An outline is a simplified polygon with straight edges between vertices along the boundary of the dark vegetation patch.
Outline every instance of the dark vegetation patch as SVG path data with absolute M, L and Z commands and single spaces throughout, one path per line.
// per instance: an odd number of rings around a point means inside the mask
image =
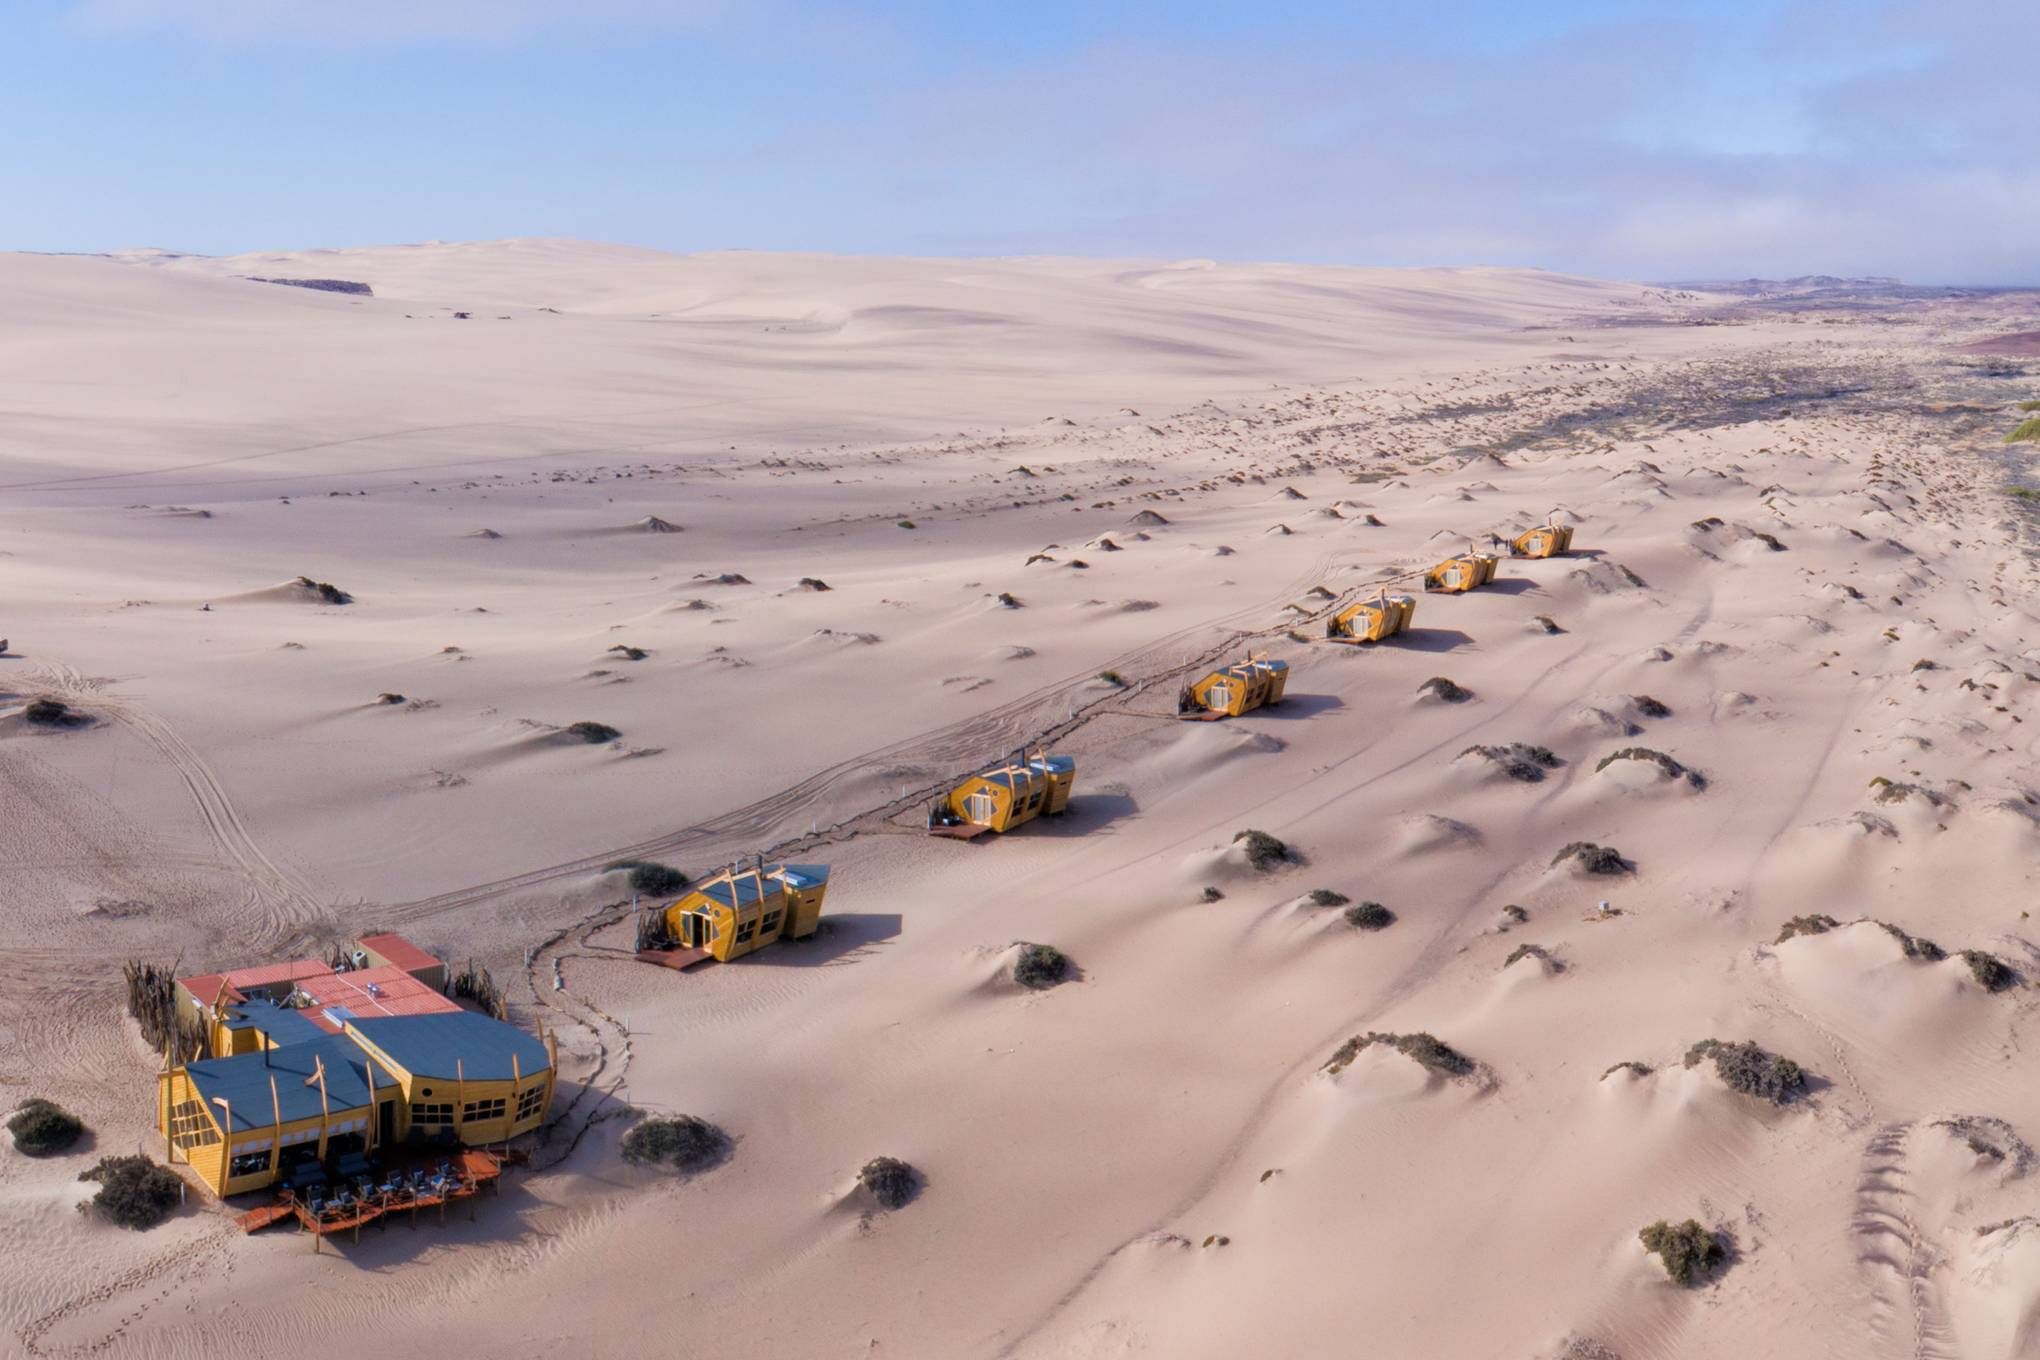
M 616 644 L 608 648 L 606 652 L 618 655 L 629 661 L 640 661 L 646 658 L 649 654 L 647 650 L 633 645 L 623 644 Z
M 1213 885 L 1207 885 L 1202 891 L 1202 900 L 1207 903 L 1213 903 L 1223 900 L 1225 895 L 1219 888 Z
M 1690 1287 L 1704 1281 L 1727 1261 L 1727 1248 L 1718 1236 L 1696 1220 L 1690 1219 L 1676 1226 L 1661 1219 L 1640 1230 L 1639 1237 L 1646 1251 L 1659 1256 L 1669 1278 L 1680 1287 Z
M 1322 888 L 1310 890 L 1308 898 L 1312 905 L 1320 907 L 1337 907 L 1346 905 L 1350 899 L 1344 895 L 1333 890 Z
M 1655 1069 L 1649 1064 L 1633 1060 L 1628 1060 L 1612 1064 L 1601 1073 L 1602 1080 L 1618 1071 L 1627 1070 L 1639 1077 L 1651 1076 Z
M 1672 710 L 1660 701 L 1649 695 L 1629 696 L 1637 712 L 1646 718 L 1659 719 L 1671 716 Z
M 2010 1163 L 2009 1170 L 2013 1176 L 2023 1175 L 2032 1168 L 2036 1160 L 2034 1151 L 2005 1120 L 1987 1116 L 1958 1116 L 1935 1122 L 1934 1127 L 1946 1129 L 1954 1136 L 1964 1141 L 1974 1154 L 1992 1162 Z
M 1101 681 L 1116 688 L 1124 688 L 1128 683 L 1120 672 L 1112 669 L 1099 672 L 1097 678 Z
M 648 896 L 663 896 L 677 893 L 688 886 L 690 879 L 684 872 L 663 863 L 634 859 L 625 859 L 606 864 L 604 872 L 629 870 L 629 885 L 634 892 Z
M 1502 968 L 1506 969 L 1523 959 L 1530 958 L 1543 962 L 1554 972 L 1564 972 L 1564 965 L 1546 949 L 1536 944 L 1523 944 L 1514 949 L 1505 960 Z
M 621 1142 L 621 1154 L 626 1161 L 638 1165 L 665 1165 L 687 1174 L 699 1172 L 715 1165 L 726 1157 L 732 1142 L 723 1130 L 709 1121 L 689 1115 L 644 1119 L 629 1130 Z
M 1563 765 L 1564 761 L 1546 747 L 1522 742 L 1511 742 L 1498 745 L 1472 745 L 1462 751 L 1459 756 L 1478 755 L 1490 761 L 1511 779 L 1526 782 L 1538 782 L 1544 779 L 1546 771 Z
M 1616 849 L 1578 840 L 1568 844 L 1557 853 L 1551 862 L 1554 867 L 1569 859 L 1574 861 L 1577 867 L 1587 874 L 1601 876 L 1615 876 L 1635 872 L 1636 864 L 1621 855 Z
M 589 744 L 601 744 L 619 739 L 622 734 L 619 730 L 606 724 L 587 720 L 571 723 L 565 730 L 569 734 Z
M 827 592 L 832 589 L 827 583 L 819 578 L 811 577 L 801 577 L 798 583 L 798 588 L 814 592 Z
M 1785 922 L 1774 943 L 1779 944 L 1803 935 L 1817 935 L 1838 928 L 1840 924 L 1834 917 L 1823 914 L 1812 914 L 1793 917 Z
M 116 1225 L 141 1231 L 158 1225 L 179 1205 L 184 1184 L 174 1173 L 141 1155 L 103 1157 L 94 1167 L 80 1174 L 79 1180 L 99 1183 L 100 1189 L 80 1208 L 89 1209 Z
M 52 1155 L 73 1145 L 84 1132 L 84 1124 L 79 1118 L 51 1101 L 39 1097 L 27 1099 L 6 1123 L 17 1149 L 26 1155 L 38 1157 Z
M 915 1168 L 900 1159 L 882 1156 L 870 1160 L 859 1172 L 859 1183 L 885 1210 L 896 1210 L 909 1202 L 917 1192 L 921 1178 Z
M 330 583 L 316 581 L 309 576 L 299 575 L 294 583 L 302 589 L 316 595 L 324 603 L 334 605 L 345 605 L 352 602 L 354 597 Z
M 1042 990 L 1058 985 L 1067 979 L 1070 968 L 1069 958 L 1052 946 L 1035 943 L 1021 942 L 1012 970 L 1013 980 L 1023 987 L 1033 990 Z
M 1906 957 L 1927 962 L 1936 962 L 1947 958 L 1946 951 L 1935 942 L 1925 938 L 1913 936 L 1898 926 L 1885 922 L 1875 922 L 1899 943 Z
M 1557 635 L 1566 631 L 1549 615 L 1535 615 L 1533 621 L 1542 632 L 1548 635 Z
M 1430 694 L 1447 703 L 1463 703 L 1474 697 L 1474 692 L 1457 684 L 1449 678 L 1435 675 L 1419 686 L 1419 694 Z
M 1474 1061 L 1426 1031 L 1401 1035 L 1382 1032 L 1371 1032 L 1364 1036 L 1355 1036 L 1342 1043 L 1322 1070 L 1335 1075 L 1351 1064 L 1363 1050 L 1375 1044 L 1387 1045 L 1432 1071 L 1449 1078 L 1464 1078 L 1477 1070 Z
M 1914 783 L 1896 781 L 1884 776 L 1876 776 L 1870 782 L 1873 800 L 1881 804 L 1893 804 L 1917 797 L 1931 806 L 1939 806 L 1945 802 L 1944 796 Z
M 359 296 L 373 296 L 372 286 L 364 282 L 325 278 L 283 278 L 246 276 L 248 281 Z
M 1024 607 L 1022 601 L 1009 592 L 1000 592 L 996 597 L 998 602 L 1003 608 L 1016 609 Z
M 1620 749 L 1601 759 L 1595 767 L 1597 773 L 1605 770 L 1614 762 L 1630 760 L 1654 764 L 1669 780 L 1683 779 L 1694 789 L 1705 788 L 1706 778 L 1665 753 L 1654 749 L 1637 746 Z
M 1343 914 L 1346 921 L 1357 929 L 1376 931 L 1387 928 L 1397 920 L 1395 913 L 1381 903 L 1369 901 L 1349 906 Z
M 396 692 L 380 692 L 375 702 L 379 705 L 388 706 L 395 706 L 404 704 L 408 700 L 404 694 Z
M 1959 957 L 1967 964 L 1974 979 L 1989 992 L 1994 993 L 2017 986 L 2020 980 L 2017 973 L 1996 956 L 1984 951 L 1971 949 L 1962 951 Z
M 1781 1105 L 1789 1103 L 1806 1092 L 1805 1071 L 1793 1060 L 1764 1050 L 1751 1040 L 1738 1044 L 1709 1038 L 1693 1044 L 1685 1056 L 1684 1065 L 1690 1068 L 1705 1059 L 1712 1059 L 1718 1074 L 1731 1089 Z
M 72 709 L 64 702 L 50 697 L 40 697 L 29 702 L 23 712 L 24 719 L 31 725 L 47 727 L 77 727 L 89 721 L 85 716 Z
M 1269 872 L 1295 861 L 1296 855 L 1286 843 L 1266 832 L 1254 829 L 1246 829 L 1237 833 L 1233 839 L 1235 844 L 1241 844 L 1250 866 L 1260 872 Z

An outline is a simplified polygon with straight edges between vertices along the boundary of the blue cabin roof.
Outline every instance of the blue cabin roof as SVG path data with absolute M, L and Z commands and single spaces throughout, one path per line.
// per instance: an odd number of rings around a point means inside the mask
M 528 1077 L 548 1070 L 550 1063 L 545 1046 L 538 1039 L 506 1023 L 470 1011 L 418 1015 L 355 1018 L 349 1026 L 413 1075 L 450 1080 L 509 1080 L 518 1075 Z
M 253 1029 L 267 1036 L 274 1045 L 288 1045 L 328 1036 L 329 1031 L 322 1029 L 299 1010 L 283 1007 L 262 998 L 231 1004 L 226 1011 L 224 1026 L 231 1031 Z
M 829 869 L 827 865 L 805 864 L 787 864 L 780 867 L 780 875 L 790 887 L 803 890 L 826 884 L 829 878 Z
M 213 1101 L 224 1098 L 230 1106 L 234 1132 L 272 1127 L 279 1116 L 286 1123 L 362 1109 L 370 1103 L 369 1073 L 372 1069 L 377 1089 L 395 1089 L 398 1079 L 345 1036 L 319 1033 L 318 1037 L 257 1053 L 193 1062 L 185 1069 L 216 1122 L 224 1123 L 226 1115 Z M 323 1066 L 325 1097 L 313 1075 Z

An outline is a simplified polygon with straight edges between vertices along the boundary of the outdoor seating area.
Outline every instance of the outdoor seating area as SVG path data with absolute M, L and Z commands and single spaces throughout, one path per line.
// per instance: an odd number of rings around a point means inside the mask
M 451 1156 L 377 1169 L 363 1154 L 348 1154 L 337 1160 L 330 1172 L 316 1161 L 295 1168 L 271 1203 L 238 1215 L 238 1224 L 251 1233 L 294 1216 L 301 1230 L 312 1233 L 315 1254 L 325 1236 L 345 1233 L 358 1243 L 362 1226 L 374 1223 L 386 1227 L 389 1216 L 406 1213 L 414 1231 L 418 1212 L 436 1209 L 443 1224 L 448 1204 L 467 1201 L 472 1218 L 474 1198 L 485 1188 L 498 1189 L 502 1167 L 512 1159 L 510 1154 L 462 1147 Z

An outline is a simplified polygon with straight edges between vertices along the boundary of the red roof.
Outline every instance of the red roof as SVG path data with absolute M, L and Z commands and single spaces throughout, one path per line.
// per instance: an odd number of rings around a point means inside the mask
M 296 987 L 314 1002 L 300 1012 L 321 1028 L 336 1033 L 341 1029 L 340 1021 L 328 1016 L 328 1008 L 339 1007 L 355 1018 L 439 1013 L 461 1010 L 459 1006 L 400 967 L 389 965 L 338 973 L 327 971 L 320 977 L 301 980 Z
M 388 960 L 390 964 L 407 971 L 416 971 L 439 967 L 443 963 L 440 959 L 397 934 L 378 934 L 362 937 L 358 943 L 361 947 Z
M 185 987 L 203 1005 L 218 1006 L 226 990 L 238 995 L 223 997 L 228 1001 L 242 1000 L 250 989 L 264 989 L 330 973 L 330 965 L 315 959 L 302 959 L 288 962 L 260 965 L 183 979 Z

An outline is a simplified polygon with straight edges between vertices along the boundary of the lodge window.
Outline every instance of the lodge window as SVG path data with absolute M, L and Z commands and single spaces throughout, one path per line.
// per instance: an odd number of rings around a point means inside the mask
M 765 915 L 759 927 L 761 933 L 769 934 L 777 927 L 781 919 L 782 912 L 776 911 Z
M 442 1127 L 451 1125 L 453 1121 L 453 1106 L 451 1102 L 418 1102 L 411 1106 L 411 1122 L 413 1127 Z
M 266 1151 L 237 1154 L 232 1158 L 228 1172 L 229 1178 L 236 1178 L 250 1175 L 266 1173 L 270 1165 L 270 1153 Z
M 197 1100 L 187 1100 L 172 1108 L 169 1141 L 180 1149 L 212 1145 L 219 1141 L 219 1136 Z
M 738 927 L 735 937 L 735 943 L 740 944 L 750 941 L 756 934 L 757 922 L 745 922 Z
M 463 1107 L 462 1119 L 464 1123 L 486 1120 L 500 1119 L 505 1113 L 507 1102 L 505 1098 L 495 1098 L 466 1103 Z
M 522 1122 L 535 1116 L 541 1108 L 545 1092 L 545 1085 L 541 1083 L 522 1092 L 519 1097 L 515 1117 L 515 1122 Z

